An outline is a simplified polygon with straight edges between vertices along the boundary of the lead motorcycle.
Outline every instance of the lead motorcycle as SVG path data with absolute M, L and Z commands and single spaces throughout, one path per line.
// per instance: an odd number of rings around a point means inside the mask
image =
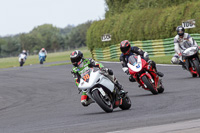
M 112 81 L 107 77 L 108 75 L 103 70 L 93 67 L 95 68 L 89 68 L 82 74 L 81 75 L 80 83 L 78 87 L 80 90 L 85 91 L 87 95 L 101 107 L 104 111 L 108 113 L 113 111 L 113 109 L 118 107 L 122 109 L 123 110 L 128 110 L 131 106 L 131 101 L 127 94 L 126 95 L 125 97 L 121 98 L 119 95 L 118 89 L 117 89 Z
M 135 80 L 139 83 L 139 87 L 143 86 L 143 89 L 150 91 L 151 91 L 151 93 L 155 95 L 159 93 L 163 93 L 164 91 L 164 87 L 162 83 L 162 81 L 156 73 L 154 69 L 143 59 L 142 59 L 140 55 L 137 56 L 133 55 L 129 57 L 127 65 L 128 65 L 129 72 Z
M 191 43 L 187 41 L 186 40 L 183 44 L 184 48 L 185 48 L 182 53 L 182 59 L 184 63 L 184 65 L 186 69 L 187 70 L 191 73 L 192 77 L 198 77 L 196 76 L 200 77 L 200 71 L 199 62 L 200 64 L 199 59 L 199 53 L 198 50 L 200 49 L 196 46 L 192 46 L 191 48 Z
M 26 55 L 21 53 L 19 56 L 19 60 L 18 58 L 20 66 L 21 68 L 24 64 L 26 60 Z

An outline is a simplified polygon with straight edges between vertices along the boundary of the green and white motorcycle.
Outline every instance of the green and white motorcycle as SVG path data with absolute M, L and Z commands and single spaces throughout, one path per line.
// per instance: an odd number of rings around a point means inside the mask
M 81 75 L 80 83 L 78 87 L 80 90 L 85 91 L 87 95 L 101 107 L 104 111 L 108 113 L 113 111 L 113 109 L 118 107 L 122 109 L 123 110 L 128 110 L 131 106 L 131 101 L 127 94 L 125 97 L 121 98 L 118 91 L 119 91 L 114 84 L 108 77 L 106 72 L 100 69 L 95 67 L 91 68 L 87 67 L 89 68 L 83 72 Z

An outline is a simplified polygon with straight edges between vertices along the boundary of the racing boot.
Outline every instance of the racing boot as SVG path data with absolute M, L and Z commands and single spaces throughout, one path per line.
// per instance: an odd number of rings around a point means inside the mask
M 93 100 L 86 95 L 86 92 L 83 92 L 81 98 L 81 104 L 86 107 L 87 106 L 94 102 Z
M 156 73 L 159 77 L 163 77 L 165 75 L 161 72 L 156 72 Z
M 159 77 L 163 77 L 165 75 L 161 72 L 158 72 L 156 67 L 156 63 L 154 61 L 150 60 L 148 61 L 149 65 L 151 65 L 153 69 L 154 69 L 156 73 Z
M 117 80 L 115 84 L 116 86 L 119 90 L 119 94 L 121 98 L 124 98 L 128 92 L 125 92 L 123 89 L 122 85 L 120 84 L 119 83 Z

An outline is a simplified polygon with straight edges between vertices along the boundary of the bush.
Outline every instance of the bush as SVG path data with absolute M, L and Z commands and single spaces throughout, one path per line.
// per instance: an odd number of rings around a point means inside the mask
M 165 8 L 158 8 L 154 9 L 152 8 L 148 8 L 141 10 L 133 10 L 129 13 L 125 12 L 120 14 L 117 14 L 112 17 L 106 18 L 105 20 L 97 21 L 93 22 L 87 33 L 87 45 L 91 51 L 95 48 L 100 48 L 108 46 L 119 43 L 123 40 L 127 39 L 131 41 L 142 40 L 149 40 L 169 38 L 174 37 L 176 34 L 175 30 L 177 26 L 182 24 L 182 22 L 191 19 L 196 19 L 196 28 L 186 30 L 186 32 L 193 33 L 197 33 L 200 29 L 198 26 L 200 23 L 200 12 L 199 5 L 200 7 L 200 2 L 191 2 L 189 3 L 185 3 L 178 6 L 174 6 Z M 112 40 L 108 42 L 101 42 L 101 36 L 108 33 L 112 35 Z

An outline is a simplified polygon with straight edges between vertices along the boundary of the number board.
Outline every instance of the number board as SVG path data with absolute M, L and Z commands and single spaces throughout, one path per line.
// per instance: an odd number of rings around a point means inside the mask
M 195 28 L 195 20 L 193 19 L 191 20 L 187 20 L 186 22 L 182 22 L 182 26 L 186 29 L 193 28 Z
M 101 38 L 102 41 L 111 41 L 111 35 L 109 34 L 104 34 Z

